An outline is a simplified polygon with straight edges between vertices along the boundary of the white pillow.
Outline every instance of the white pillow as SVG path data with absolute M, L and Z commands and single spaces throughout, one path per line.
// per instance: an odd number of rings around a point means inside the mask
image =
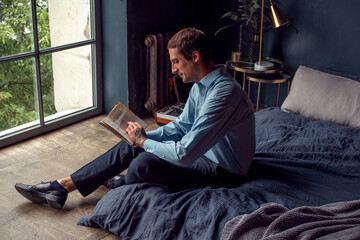
M 316 119 L 327 121 L 331 121 L 340 124 L 355 127 L 360 127 L 360 82 L 347 78 L 315 70 L 301 65 L 296 72 L 293 80 L 289 94 L 280 108 L 284 111 L 297 114 Z

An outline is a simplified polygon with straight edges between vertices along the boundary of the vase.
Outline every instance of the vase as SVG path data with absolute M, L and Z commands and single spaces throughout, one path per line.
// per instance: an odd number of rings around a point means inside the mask
M 259 58 L 260 47 L 260 43 L 259 36 L 258 34 L 254 34 L 254 36 L 253 40 L 248 42 L 248 60 L 253 63 L 257 62 Z

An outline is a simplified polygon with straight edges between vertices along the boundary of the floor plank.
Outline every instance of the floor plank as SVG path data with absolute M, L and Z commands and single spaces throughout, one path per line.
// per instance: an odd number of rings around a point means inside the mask
M 0 198 L 0 239 L 89 239 L 94 240 L 101 239 L 105 240 L 116 239 L 115 236 L 104 230 L 79 226 L 75 224 L 81 216 L 90 215 L 96 204 L 109 189 L 102 187 L 84 199 L 77 190 L 70 194 L 63 210 L 56 210 L 46 206 L 32 203 L 20 196 L 14 188 L 14 183 L 36 184 L 42 181 L 52 180 L 67 176 L 99 155 L 105 152 L 119 141 L 117 137 L 98 124 L 98 122 L 105 115 L 95 117 L 49 133 L 0 150 L 0 174 L 1 178 L 0 187 L 2 191 Z M 153 118 L 146 119 L 149 125 L 148 130 L 152 130 L 158 127 Z

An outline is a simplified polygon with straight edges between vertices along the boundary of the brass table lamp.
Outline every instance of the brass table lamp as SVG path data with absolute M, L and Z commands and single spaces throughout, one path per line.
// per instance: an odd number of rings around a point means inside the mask
M 274 67 L 273 63 L 266 61 L 262 61 L 262 47 L 263 27 L 264 7 L 264 0 L 262 0 L 261 24 L 260 39 L 260 44 L 259 61 L 255 63 L 254 68 L 254 70 L 259 71 L 264 71 L 272 69 Z M 273 28 L 277 28 L 284 25 L 288 23 L 289 21 L 277 6 L 273 4 L 271 0 L 269 0 L 271 4 L 271 13 L 270 17 L 271 17 Z

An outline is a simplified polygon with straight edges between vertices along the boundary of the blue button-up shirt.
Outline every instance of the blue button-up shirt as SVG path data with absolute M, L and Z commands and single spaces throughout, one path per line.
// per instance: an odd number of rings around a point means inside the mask
M 255 128 L 253 107 L 248 97 L 240 86 L 226 71 L 226 67 L 219 67 L 193 85 L 183 111 L 181 115 L 174 121 L 153 131 L 147 133 L 148 138 L 144 143 L 144 149 L 171 163 L 182 166 L 189 166 L 199 158 L 206 158 L 216 163 L 228 171 L 238 174 L 245 175 L 249 167 L 252 160 L 255 148 Z

